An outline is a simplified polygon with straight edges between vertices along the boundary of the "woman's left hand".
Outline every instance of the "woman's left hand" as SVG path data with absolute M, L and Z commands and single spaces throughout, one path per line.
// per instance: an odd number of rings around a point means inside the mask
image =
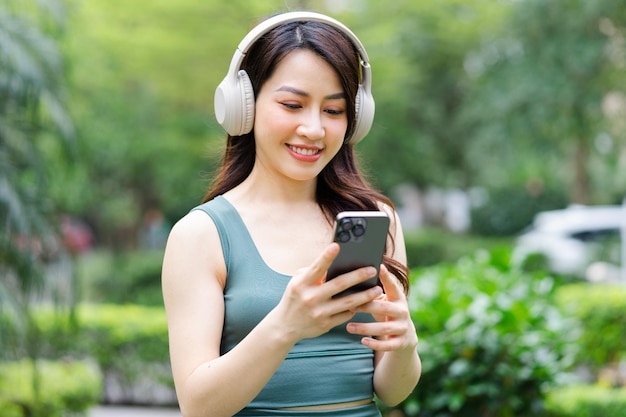
M 407 300 L 401 283 L 381 264 L 379 276 L 384 289 L 385 293 L 374 300 L 357 308 L 355 312 L 364 312 L 372 314 L 376 321 L 371 323 L 361 323 L 351 322 L 346 325 L 349 333 L 364 335 L 362 343 L 374 350 L 381 351 L 397 351 L 410 350 L 414 351 L 418 343 L 418 339 L 415 327 L 411 319 Z

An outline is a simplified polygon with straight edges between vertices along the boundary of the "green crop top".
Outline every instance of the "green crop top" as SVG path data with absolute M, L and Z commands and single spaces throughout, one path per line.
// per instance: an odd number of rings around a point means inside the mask
M 360 343 L 361 336 L 349 334 L 342 324 L 320 337 L 302 340 L 295 345 L 275 374 L 254 400 L 236 416 L 271 415 L 271 410 L 282 408 L 350 402 L 373 398 L 373 351 Z M 225 315 L 221 347 L 221 354 L 226 353 L 240 342 L 278 303 L 290 278 L 271 269 L 261 257 L 245 225 L 235 208 L 221 195 L 195 208 L 206 212 L 213 220 L 219 233 L 227 274 L 224 293 Z M 373 320 L 370 314 L 358 313 L 353 321 L 368 322 Z M 380 416 L 373 403 L 366 413 L 352 415 Z

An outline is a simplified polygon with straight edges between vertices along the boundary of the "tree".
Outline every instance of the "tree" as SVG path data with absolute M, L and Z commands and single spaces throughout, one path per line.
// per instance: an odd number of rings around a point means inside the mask
M 62 105 L 62 59 L 54 40 L 44 29 L 54 30 L 63 11 L 62 2 L 54 0 L 25 2 L 4 1 L 0 6 L 0 228 L 0 322 L 0 338 L 17 337 L 10 343 L 2 342 L 3 355 L 11 355 L 11 347 L 19 349 L 15 354 L 23 354 L 19 348 L 24 349 L 31 356 L 36 354 L 37 343 L 27 343 L 35 331 L 30 314 L 31 303 L 43 285 L 42 267 L 49 250 L 62 250 L 57 244 L 53 207 L 47 193 L 46 157 L 43 148 L 61 143 L 70 145 L 73 135 L 72 123 Z M 12 326 L 7 326 L 6 317 L 13 317 Z
M 607 197 L 592 190 L 603 190 L 603 179 L 594 179 L 593 160 L 600 160 L 605 164 L 610 155 L 599 153 L 596 146 L 599 137 L 607 132 L 607 115 L 603 112 L 602 104 L 608 93 L 625 93 L 626 64 L 623 55 L 626 26 L 626 3 L 620 0 L 602 0 L 590 2 L 583 0 L 528 0 L 516 3 L 508 24 L 499 32 L 473 58 L 474 70 L 480 74 L 474 98 L 476 105 L 473 114 L 481 128 L 476 137 L 484 152 L 478 154 L 482 163 L 502 164 L 512 170 L 523 165 L 526 179 L 541 182 L 550 181 L 551 176 L 559 176 L 570 185 L 571 202 L 588 203 Z M 613 137 L 612 140 L 617 150 L 623 138 Z
M 368 2 L 368 8 L 361 13 L 368 17 L 354 21 L 368 48 L 375 78 L 374 89 L 377 106 L 376 120 L 369 139 L 363 143 L 364 154 L 386 189 L 400 182 L 407 182 L 426 188 L 433 186 L 467 188 L 474 184 L 476 170 L 482 168 L 473 166 L 467 156 L 475 126 L 465 116 L 464 109 L 473 104 L 468 101 L 474 80 L 468 72 L 466 62 L 471 51 L 477 49 L 488 35 L 504 23 L 510 6 L 505 3 L 488 0 L 445 0 L 425 2 L 398 1 L 392 2 Z

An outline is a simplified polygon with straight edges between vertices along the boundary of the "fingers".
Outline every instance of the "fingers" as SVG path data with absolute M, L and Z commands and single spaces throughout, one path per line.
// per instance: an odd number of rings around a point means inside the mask
M 404 293 L 404 289 L 398 279 L 388 271 L 388 269 L 383 265 L 381 265 L 379 275 L 380 280 L 387 296 L 387 299 L 391 301 L 403 299 L 405 297 Z
M 348 323 L 347 328 L 348 332 L 354 334 L 367 335 L 361 339 L 363 344 L 375 350 L 387 351 L 405 349 L 414 349 L 417 345 L 417 333 L 413 324 L 409 319 L 405 320 L 391 320 L 382 322 L 366 323 Z
M 390 321 L 366 323 L 358 323 L 352 322 L 348 324 L 347 328 L 350 333 L 382 338 L 400 336 L 404 335 L 409 329 L 407 322 L 394 320 L 396 321 Z
M 417 335 L 410 313 L 402 285 L 385 267 L 381 265 L 379 277 L 385 291 L 384 296 L 358 307 L 356 311 L 372 314 L 376 321 L 368 323 L 361 323 L 351 322 L 346 326 L 349 333 L 367 336 L 362 339 L 363 344 L 375 350 L 388 351 L 403 349 L 411 349 L 417 346 Z
M 320 284 L 325 281 L 326 272 L 338 254 L 340 249 L 339 245 L 336 243 L 332 243 L 324 249 L 324 250 L 319 256 L 308 268 L 304 268 L 301 270 L 305 283 L 314 284 Z
M 418 338 L 416 333 L 414 333 L 411 341 L 409 342 L 407 338 L 402 338 L 398 337 L 394 338 L 378 339 L 370 337 L 366 337 L 362 338 L 361 342 L 365 345 L 374 350 L 381 351 L 414 350 L 418 343 Z
M 294 295 L 310 308 L 315 308 L 320 316 L 333 315 L 346 312 L 351 316 L 360 305 L 368 303 L 383 293 L 382 287 L 377 286 L 345 296 L 333 298 L 339 293 L 376 276 L 376 269 L 372 267 L 360 268 L 341 275 L 331 280 L 326 281 L 326 274 L 329 267 L 339 252 L 339 244 L 333 243 L 326 247 L 316 260 L 308 267 L 300 269 L 297 274 L 293 276 L 288 292 Z M 352 318 L 347 316 L 346 320 Z
M 330 244 L 310 266 L 299 271 L 300 281 L 307 285 L 323 285 L 326 295 L 333 296 L 343 291 L 363 282 L 376 276 L 376 269 L 373 267 L 365 267 L 354 270 L 341 275 L 331 280 L 326 281 L 327 270 L 339 253 L 340 248 L 337 243 Z M 372 301 L 369 296 L 361 302 Z M 378 292 L 376 296 L 381 295 Z
M 382 288 L 377 285 L 366 290 L 360 291 L 354 293 L 333 298 L 332 303 L 332 308 L 337 311 L 342 311 L 349 310 L 353 314 L 360 309 L 362 305 L 365 305 L 371 302 L 384 293 L 383 292 Z M 338 286 L 338 292 L 333 291 L 333 295 L 342 291 L 343 286 Z

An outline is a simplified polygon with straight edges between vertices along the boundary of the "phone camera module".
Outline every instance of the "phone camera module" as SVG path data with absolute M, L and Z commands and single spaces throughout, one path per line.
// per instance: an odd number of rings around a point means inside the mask
M 352 217 L 350 218 L 345 218 L 340 220 L 339 225 L 337 229 L 336 236 L 336 241 L 342 243 L 346 243 L 350 241 L 354 241 L 357 242 L 361 241 L 366 232 L 366 218 L 358 218 Z

